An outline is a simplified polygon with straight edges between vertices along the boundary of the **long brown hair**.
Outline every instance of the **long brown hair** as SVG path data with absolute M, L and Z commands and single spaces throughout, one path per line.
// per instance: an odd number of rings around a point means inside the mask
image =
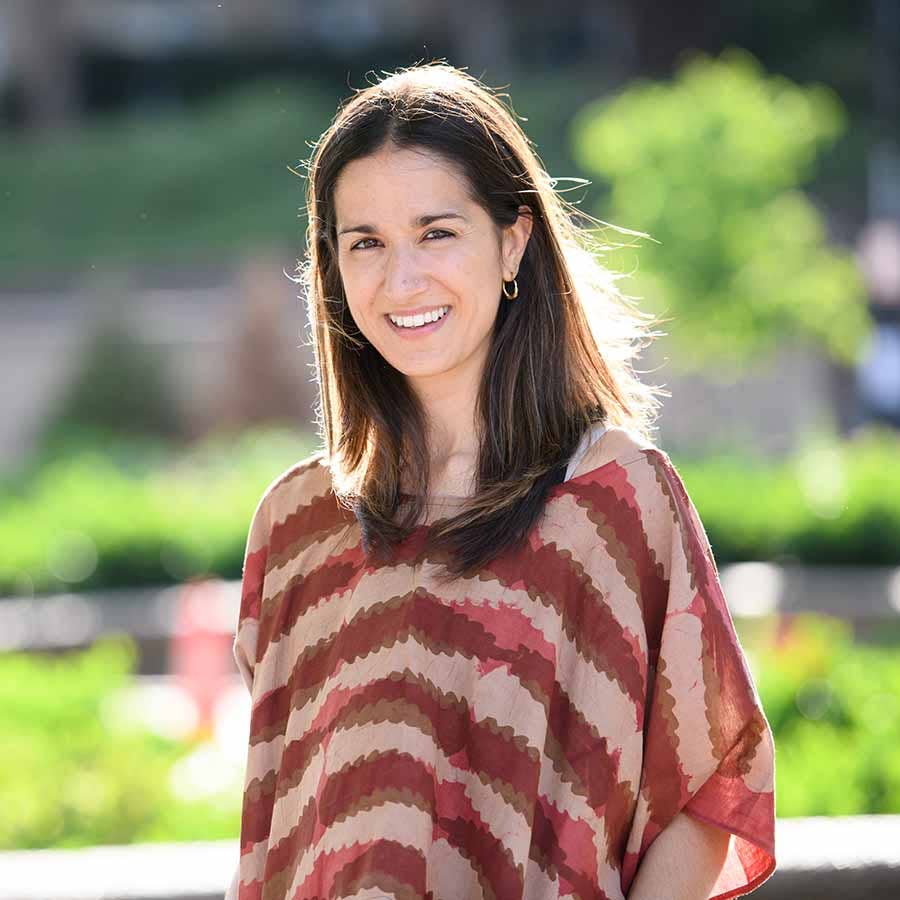
M 427 531 L 431 558 L 442 560 L 446 579 L 471 575 L 502 551 L 518 543 L 539 519 L 548 492 L 559 480 L 584 431 L 594 422 L 622 426 L 649 440 L 661 389 L 643 384 L 633 370 L 632 359 L 658 333 L 648 330 L 660 320 L 636 309 L 614 284 L 620 277 L 603 268 L 597 257 L 602 248 L 576 217 L 605 226 L 564 200 L 501 96 L 464 71 L 439 61 L 402 69 L 359 91 L 342 104 L 308 160 L 306 257 L 297 268 L 307 303 L 319 384 L 317 419 L 336 496 L 359 520 L 364 550 L 372 557 L 387 560 L 420 520 L 428 498 L 401 496 L 401 472 L 406 472 L 410 484 L 430 484 L 424 410 L 402 373 L 390 366 L 359 330 L 349 310 L 338 267 L 334 196 L 336 182 L 345 164 L 389 146 L 427 150 L 462 168 L 474 198 L 500 228 L 515 223 L 521 203 L 529 206 L 534 225 L 517 274 L 520 295 L 513 302 L 501 299 L 476 406 L 480 445 L 475 493 L 456 515 L 437 520 Z

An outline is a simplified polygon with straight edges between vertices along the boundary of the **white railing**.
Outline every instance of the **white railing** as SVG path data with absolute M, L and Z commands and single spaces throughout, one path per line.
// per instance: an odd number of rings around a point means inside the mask
M 214 900 L 222 899 L 238 860 L 238 840 L 227 841 L 105 846 L 71 850 L 37 850 L 0 853 L 0 900 Z M 778 819 L 776 825 L 777 871 L 751 895 L 757 900 L 884 900 L 900 896 L 900 815 Z

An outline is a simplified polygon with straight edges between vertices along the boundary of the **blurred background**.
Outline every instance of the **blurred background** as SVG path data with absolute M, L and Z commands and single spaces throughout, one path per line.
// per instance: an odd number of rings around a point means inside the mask
M 675 461 L 704 521 L 777 744 L 778 819 L 900 814 L 900 5 L 894 0 L 830 3 L 807 0 L 683 0 L 675 10 L 642 0 L 454 0 L 329 0 L 1 0 L 0 10 L 0 755 L 29 763 L 0 769 L 0 869 L 5 851 L 224 841 L 223 890 L 236 857 L 250 699 L 230 657 L 246 531 L 262 490 L 283 470 L 317 448 L 312 416 L 316 385 L 303 301 L 291 279 L 304 248 L 303 163 L 342 99 L 387 71 L 440 57 L 503 90 L 563 196 L 600 220 L 653 237 L 630 240 L 607 229 L 605 261 L 643 308 L 671 316 L 667 331 L 640 359 L 646 379 L 671 391 L 658 423 L 658 442 Z M 11 879 L 0 897 L 23 896 Z

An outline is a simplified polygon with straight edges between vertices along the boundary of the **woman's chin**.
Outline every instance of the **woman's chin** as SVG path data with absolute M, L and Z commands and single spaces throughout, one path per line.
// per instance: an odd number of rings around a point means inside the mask
M 444 364 L 421 365 L 419 366 L 410 365 L 408 360 L 394 366 L 404 375 L 410 379 L 425 379 L 439 376 L 445 373 L 448 367 Z

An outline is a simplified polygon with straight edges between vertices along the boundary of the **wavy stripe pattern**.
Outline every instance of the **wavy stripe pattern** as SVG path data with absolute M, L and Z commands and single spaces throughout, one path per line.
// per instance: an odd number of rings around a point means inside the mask
M 669 455 L 621 428 L 610 428 L 588 449 L 571 478 L 553 487 L 542 518 L 522 547 L 497 558 L 477 576 L 441 588 L 433 577 L 439 563 L 425 552 L 428 518 L 415 530 L 391 566 L 368 565 L 353 514 L 337 503 L 320 453 L 305 459 L 273 480 L 259 502 L 248 535 L 233 655 L 253 698 L 241 825 L 237 900 L 419 900 L 557 900 L 624 900 L 649 844 L 682 811 L 731 833 L 729 853 L 711 897 L 720 900 L 749 892 L 775 871 L 774 748 L 772 734 L 720 586 L 716 564 L 701 522 Z M 448 499 L 434 506 L 444 515 Z

